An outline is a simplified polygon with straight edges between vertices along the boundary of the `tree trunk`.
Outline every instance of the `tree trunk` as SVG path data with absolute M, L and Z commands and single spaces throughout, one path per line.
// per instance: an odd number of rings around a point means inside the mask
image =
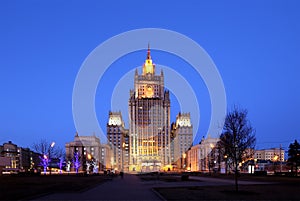
M 235 187 L 237 193 L 238 190 L 238 166 L 236 163 L 235 168 Z

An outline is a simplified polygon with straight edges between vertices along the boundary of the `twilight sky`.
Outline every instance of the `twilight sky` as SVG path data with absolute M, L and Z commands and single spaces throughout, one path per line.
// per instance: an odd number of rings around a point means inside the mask
M 55 142 L 63 148 L 65 143 L 73 140 L 76 131 L 72 113 L 72 95 L 75 79 L 84 60 L 97 46 L 115 35 L 135 29 L 148 28 L 157 28 L 168 29 L 185 35 L 199 44 L 209 55 L 214 62 L 222 78 L 226 92 L 228 110 L 235 104 L 248 110 L 251 123 L 256 130 L 257 148 L 268 148 L 281 145 L 285 148 L 296 139 L 300 140 L 299 122 L 300 106 L 300 78 L 300 22 L 300 4 L 299 0 L 279 1 L 274 0 L 254 1 L 188 1 L 188 3 L 174 3 L 174 1 L 26 1 L 2 0 L 0 4 L 0 89 L 1 93 L 0 106 L 0 144 L 10 140 L 23 147 L 28 147 L 43 138 Z M 146 48 L 149 41 L 145 41 L 145 50 L 128 54 L 112 64 L 99 82 L 95 99 L 95 107 L 100 126 L 104 131 L 110 109 L 117 110 L 118 105 L 111 108 L 112 91 L 125 73 L 129 79 L 133 69 L 142 65 L 146 57 Z M 189 66 L 174 55 L 159 51 L 152 50 L 153 62 L 173 69 L 186 79 L 195 91 L 201 110 L 200 126 L 194 143 L 198 143 L 200 138 L 206 134 L 209 125 L 211 105 L 207 89 L 200 76 L 196 76 Z M 119 96 L 120 108 L 126 121 L 129 90 L 133 88 L 133 78 L 125 85 L 126 91 Z M 171 118 L 173 122 L 180 110 L 176 94 L 172 94 Z

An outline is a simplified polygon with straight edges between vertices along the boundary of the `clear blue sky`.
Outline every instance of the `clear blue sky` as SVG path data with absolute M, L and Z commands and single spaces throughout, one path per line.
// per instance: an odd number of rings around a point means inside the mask
M 171 1 L 24 1 L 2 0 L 0 4 L 0 93 L 0 144 L 10 140 L 21 146 L 28 147 L 42 138 L 55 142 L 63 148 L 66 142 L 72 141 L 76 130 L 73 122 L 72 109 L 72 93 L 74 81 L 82 63 L 91 51 L 104 41 L 117 34 L 134 29 L 151 27 L 169 29 L 183 34 L 191 38 L 204 48 L 214 61 L 222 77 L 226 91 L 228 108 L 236 104 L 249 110 L 249 118 L 256 130 L 257 148 L 267 148 L 277 146 L 282 142 L 284 149 L 295 139 L 300 140 L 299 122 L 300 106 L 300 78 L 300 22 L 300 2 L 296 0 L 282 1 L 270 0 L 258 1 L 187 1 L 187 3 L 177 3 Z M 143 63 L 147 52 L 137 52 L 115 63 L 100 83 L 109 86 L 111 75 L 119 72 L 123 65 L 134 67 Z M 179 69 L 180 62 L 168 55 L 153 51 L 154 62 Z M 103 103 L 96 102 L 97 116 L 100 124 L 104 130 L 110 106 L 110 99 Z M 208 93 L 204 90 L 202 94 L 204 114 L 201 114 L 202 126 L 199 132 L 204 132 L 210 117 Z M 192 82 L 202 82 L 186 73 L 184 77 Z M 177 112 L 176 109 L 171 112 L 173 122 Z M 105 93 L 110 95 L 112 87 L 108 87 Z M 127 103 L 128 97 L 123 99 Z

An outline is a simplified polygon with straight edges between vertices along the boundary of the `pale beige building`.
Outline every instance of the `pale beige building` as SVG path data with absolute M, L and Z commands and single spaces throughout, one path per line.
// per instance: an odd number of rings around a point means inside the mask
M 108 144 L 100 144 L 100 155 L 101 153 L 100 160 L 100 164 L 99 169 L 100 171 L 104 171 L 113 169 L 112 158 L 111 160 L 112 155 L 111 157 L 112 151 L 111 146 Z
M 210 154 L 212 150 L 216 145 L 219 140 L 219 138 L 211 138 L 211 136 L 209 134 L 208 136 L 205 140 L 203 137 L 200 143 L 191 147 L 192 148 L 188 150 L 186 156 L 187 170 L 194 171 L 207 171 L 210 169 L 209 168 L 213 168 L 212 165 L 209 167 L 209 161 L 211 160 L 210 156 L 211 158 Z
M 284 150 L 281 148 L 271 148 L 269 149 L 255 150 L 254 157 L 254 159 L 259 160 L 265 160 L 278 161 L 282 161 L 282 163 L 285 159 L 284 154 Z
M 101 148 L 100 139 L 94 135 L 90 136 L 80 136 L 76 133 L 73 141 L 65 144 L 66 156 L 67 160 L 72 162 L 74 158 L 74 154 L 76 151 L 79 155 L 80 161 L 80 169 L 78 170 L 85 171 L 86 171 L 87 162 L 91 161 L 89 160 L 94 160 L 100 167 L 101 155 Z
M 186 164 L 182 163 L 182 158 L 184 153 L 192 146 L 193 142 L 193 127 L 191 121 L 190 113 L 179 113 L 176 118 L 176 120 L 175 124 L 172 124 L 172 136 L 171 149 L 173 152 L 171 153 L 173 161 L 172 161 L 176 168 L 176 169 L 180 169 L 185 168 Z
M 128 131 L 129 130 L 125 129 L 125 124 L 123 120 L 121 112 L 109 112 L 109 119 L 107 125 L 107 135 L 108 143 L 111 148 L 111 163 L 112 169 L 119 171 L 128 171 L 128 156 L 129 158 L 128 150 L 129 152 L 128 143 Z

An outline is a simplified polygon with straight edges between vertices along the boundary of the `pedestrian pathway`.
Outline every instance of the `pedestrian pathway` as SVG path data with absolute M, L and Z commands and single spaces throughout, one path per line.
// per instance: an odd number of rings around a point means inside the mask
M 113 178 L 113 180 L 105 182 L 95 187 L 83 192 L 73 193 L 58 193 L 52 194 L 36 199 L 37 200 L 163 200 L 163 198 L 156 193 L 156 192 L 152 190 L 155 187 L 176 187 L 199 186 L 210 186 L 229 185 L 233 185 L 235 181 L 231 180 L 218 178 L 204 177 L 190 176 L 191 181 L 184 181 L 168 182 L 156 179 L 148 181 L 141 181 L 139 177 L 135 175 L 126 174 L 123 179 L 121 177 L 117 177 Z M 273 182 L 249 181 L 239 181 L 239 185 L 268 184 Z
M 123 180 L 120 176 L 112 179 L 114 180 L 105 182 L 93 188 L 83 192 L 77 193 L 57 193 L 38 198 L 35 200 L 162 200 L 156 193 L 149 188 L 149 186 L 144 184 L 136 175 L 129 175 L 125 174 Z

